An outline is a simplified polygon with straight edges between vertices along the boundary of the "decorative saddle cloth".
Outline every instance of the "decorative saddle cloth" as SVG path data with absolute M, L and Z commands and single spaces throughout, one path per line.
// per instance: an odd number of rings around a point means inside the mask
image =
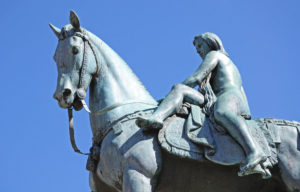
M 191 159 L 201 161 L 208 160 L 221 165 L 233 165 L 242 164 L 245 159 L 245 155 L 240 145 L 220 126 L 213 122 L 215 121 L 205 116 L 200 107 L 191 104 L 191 111 L 188 116 L 188 118 L 183 118 L 175 115 L 167 119 L 164 124 L 164 127 L 160 130 L 158 138 L 162 148 L 172 154 Z M 277 164 L 277 155 L 276 144 L 280 143 L 279 129 L 273 119 L 256 119 L 254 120 L 247 120 L 248 127 L 255 141 L 261 148 L 268 158 L 266 162 L 261 165 L 256 166 L 250 174 L 254 173 L 258 173 L 262 174 L 263 178 L 268 178 L 272 176 L 267 168 Z

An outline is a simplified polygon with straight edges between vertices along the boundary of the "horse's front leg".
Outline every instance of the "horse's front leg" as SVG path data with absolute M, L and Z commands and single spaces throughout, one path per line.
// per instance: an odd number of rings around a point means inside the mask
M 138 170 L 132 169 L 128 168 L 130 169 L 124 170 L 123 181 L 123 192 L 152 192 L 154 187 L 154 186 L 151 185 L 151 180 L 153 180 L 149 177 L 148 177 Z
M 90 172 L 89 177 L 89 185 L 92 192 L 115 192 L 117 191 L 113 188 L 104 183 L 97 175 L 95 172 Z
M 161 152 L 157 142 L 157 138 L 152 138 L 146 140 L 140 141 L 138 145 L 129 153 L 131 153 L 128 159 L 128 163 L 126 167 L 124 167 L 123 174 L 123 181 L 122 192 L 150 192 L 154 191 L 155 187 L 156 187 L 157 183 L 158 176 L 160 172 L 162 164 L 161 156 Z

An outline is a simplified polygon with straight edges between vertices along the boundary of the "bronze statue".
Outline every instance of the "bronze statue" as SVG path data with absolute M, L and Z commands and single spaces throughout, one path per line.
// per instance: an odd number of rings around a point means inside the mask
M 70 15 L 70 24 L 60 29 L 50 24 L 52 30 L 59 40 L 54 57 L 58 71 L 57 86 L 54 96 L 61 108 L 68 109 L 71 140 L 72 145 L 75 151 L 81 153 L 75 143 L 73 125 L 72 109 L 79 110 L 83 108 L 90 113 L 90 118 L 93 138 L 86 169 L 90 170 L 90 185 L 93 192 L 121 191 L 128 192 L 149 192 L 153 191 L 164 192 L 198 191 L 213 192 L 220 191 L 224 192 L 253 191 L 265 192 L 270 191 L 300 191 L 300 163 L 299 138 L 300 126 L 299 122 L 265 118 L 250 120 L 250 113 L 238 70 L 229 58 L 217 36 L 207 32 L 195 38 L 194 45 L 204 61 L 195 74 L 188 78 L 181 84 L 176 85 L 168 96 L 157 109 L 157 102 L 149 93 L 131 70 L 124 60 L 102 40 L 81 26 L 77 15 L 71 10 Z M 158 133 L 154 131 L 145 132 L 136 125 L 136 119 L 141 126 L 148 130 L 161 128 Z M 83 102 L 89 88 L 89 107 Z M 240 165 L 242 169 L 238 177 L 236 173 Z M 199 84 L 199 92 L 193 88 Z
M 213 91 L 217 98 L 213 106 L 213 112 L 215 120 L 228 131 L 231 135 L 243 148 L 247 156 L 246 162 L 242 167 L 240 173 L 242 176 L 249 169 L 253 169 L 256 165 L 265 161 L 267 157 L 261 152 L 260 146 L 258 146 L 252 138 L 244 118 L 250 118 L 250 112 L 246 96 L 243 90 L 241 77 L 237 68 L 228 56 L 219 37 L 212 33 L 205 33 L 198 36 L 196 36 L 193 43 L 198 53 L 204 61 L 202 63 L 195 73 L 190 76 L 180 84 L 175 85 L 172 90 L 150 117 L 146 118 L 141 117 L 137 120 L 137 124 L 144 129 L 159 129 L 163 127 L 163 120 L 176 112 L 184 102 L 186 102 L 201 106 L 205 105 L 205 95 L 193 89 L 198 85 L 200 89 L 202 83 L 210 83 Z M 208 92 L 204 94 L 210 94 Z

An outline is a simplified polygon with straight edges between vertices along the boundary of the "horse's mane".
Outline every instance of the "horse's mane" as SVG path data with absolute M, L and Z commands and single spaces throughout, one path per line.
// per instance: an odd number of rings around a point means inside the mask
M 85 29 L 84 29 L 86 32 L 88 36 L 91 41 L 101 54 L 103 50 L 111 52 L 111 53 L 117 55 L 115 56 L 118 56 L 113 59 L 121 65 L 119 66 L 124 68 L 122 69 L 125 69 L 127 74 L 134 78 L 140 88 L 144 89 L 151 98 L 153 98 L 152 97 L 149 92 L 140 80 L 128 65 L 116 52 L 101 39 L 94 34 L 89 31 Z

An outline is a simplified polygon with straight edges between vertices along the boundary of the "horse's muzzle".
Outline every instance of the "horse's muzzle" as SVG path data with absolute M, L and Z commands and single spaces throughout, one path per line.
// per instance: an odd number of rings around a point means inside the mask
M 56 92 L 53 96 L 58 102 L 59 106 L 62 108 L 69 108 L 73 105 L 74 99 L 74 95 L 70 89 L 63 89 L 65 90 L 61 93 Z

